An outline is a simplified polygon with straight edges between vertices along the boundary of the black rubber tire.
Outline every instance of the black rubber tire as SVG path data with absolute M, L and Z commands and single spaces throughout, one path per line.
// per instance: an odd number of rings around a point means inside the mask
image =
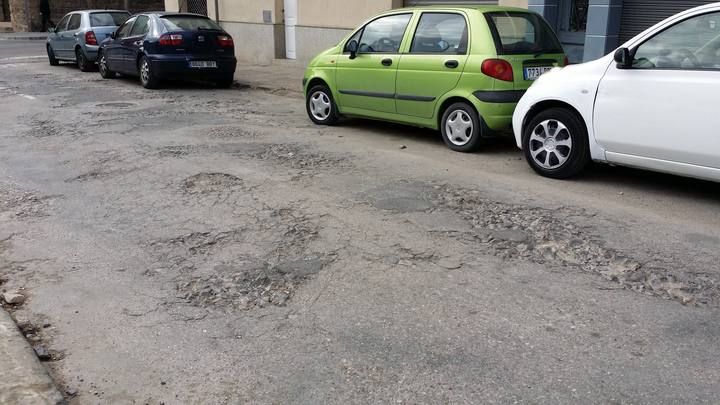
M 482 136 L 482 132 L 484 128 L 484 124 L 476 110 L 469 104 L 465 102 L 459 102 L 451 105 L 444 111 L 440 124 L 440 128 L 443 140 L 448 147 L 455 151 L 467 153 L 477 150 L 483 141 Z M 451 134 L 449 134 L 446 128 L 446 121 L 458 110 L 464 111 L 470 119 L 473 125 L 469 141 L 463 145 L 455 145 L 450 139 Z
M 99 56 L 98 61 L 98 70 L 102 78 L 107 79 L 111 79 L 116 77 L 116 73 L 110 70 L 107 66 L 107 61 L 105 56 L 101 51 L 98 56 Z
M 48 44 L 46 47 L 49 63 L 52 66 L 58 66 L 60 62 L 56 58 L 51 46 Z
M 92 70 L 92 66 L 93 64 L 87 60 L 87 58 L 84 53 L 80 48 L 76 48 L 75 52 L 76 58 L 76 63 L 80 71 L 85 72 Z
M 574 176 L 578 174 L 587 166 L 590 161 L 590 155 L 588 143 L 588 135 L 586 126 L 581 118 L 575 112 L 565 108 L 550 108 L 539 113 L 534 117 L 530 121 L 523 130 L 522 147 L 526 160 L 532 169 L 542 176 L 557 179 L 566 179 Z M 567 127 L 572 144 L 568 158 L 562 165 L 557 168 L 551 169 L 544 168 L 536 163 L 533 159 L 531 152 L 530 139 L 532 132 L 539 124 L 548 119 L 560 122 Z
M 232 86 L 234 82 L 234 78 L 233 76 L 229 76 L 221 79 L 215 80 L 215 83 L 216 87 L 223 89 L 227 89 L 231 87 Z
M 138 73 L 142 86 L 147 89 L 155 89 L 159 88 L 161 80 L 153 73 L 152 65 L 149 61 L 146 56 L 142 55 L 138 63 Z M 146 78 L 143 76 L 142 71 L 143 64 L 147 64 L 148 73 Z
M 339 112 L 331 91 L 326 85 L 314 85 L 308 92 L 306 96 L 306 110 L 309 117 L 316 125 L 326 125 L 330 126 L 336 124 L 340 118 Z M 330 110 L 327 116 L 323 121 L 313 116 L 311 108 L 311 97 L 320 91 L 328 98 L 330 105 Z

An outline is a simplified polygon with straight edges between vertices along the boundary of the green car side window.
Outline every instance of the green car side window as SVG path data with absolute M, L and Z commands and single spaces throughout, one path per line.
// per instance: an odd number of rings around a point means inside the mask
M 468 38 L 468 29 L 466 21 L 462 15 L 453 13 L 423 13 L 418 24 L 413 40 L 410 53 L 464 54 L 467 52 Z
M 359 53 L 398 53 L 400 48 L 401 43 L 412 14 L 407 13 L 405 14 L 398 14 L 382 17 L 372 21 L 365 26 L 359 33 L 361 34 L 359 44 Z

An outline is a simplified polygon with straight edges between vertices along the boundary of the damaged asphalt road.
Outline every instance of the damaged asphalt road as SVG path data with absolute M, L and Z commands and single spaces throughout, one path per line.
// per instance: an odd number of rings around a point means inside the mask
M 713 403 L 720 394 L 720 268 L 717 263 L 720 240 L 720 185 L 619 168 L 597 167 L 578 181 L 551 181 L 533 175 L 510 141 L 492 141 L 480 154 L 458 154 L 447 150 L 434 132 L 351 119 L 336 128 L 311 125 L 298 95 L 245 89 L 220 91 L 193 84 L 174 84 L 161 91 L 146 91 L 131 79 L 101 80 L 97 73 L 81 74 L 71 67 L 17 62 L 0 67 L 0 291 L 23 291 L 25 304 L 7 308 L 26 319 L 34 343 L 46 351 L 52 375 L 73 403 L 663 403 Z

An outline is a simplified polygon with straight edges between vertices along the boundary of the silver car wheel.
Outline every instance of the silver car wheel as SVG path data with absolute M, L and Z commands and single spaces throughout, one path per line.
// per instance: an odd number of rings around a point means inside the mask
M 464 146 L 471 140 L 474 128 L 472 120 L 468 113 L 463 110 L 455 110 L 448 115 L 445 124 L 446 136 L 451 143 L 457 146 Z
M 329 97 L 325 92 L 321 91 L 317 91 L 311 95 L 310 100 L 310 107 L 311 113 L 315 119 L 319 121 L 323 121 L 327 120 L 330 115 L 332 111 L 332 104 Z
M 149 82 L 150 74 L 150 69 L 147 60 L 143 60 L 140 71 L 141 75 L 141 80 L 145 83 Z
M 561 121 L 550 119 L 541 122 L 534 128 L 530 136 L 528 146 L 529 146 L 530 154 L 537 165 L 545 169 L 556 169 L 562 166 L 568 159 L 572 150 L 572 137 L 567 127 Z

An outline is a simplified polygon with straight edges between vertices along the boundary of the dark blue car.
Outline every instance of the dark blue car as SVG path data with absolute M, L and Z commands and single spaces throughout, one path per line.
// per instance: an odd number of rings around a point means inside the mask
M 146 88 L 157 88 L 163 79 L 195 79 L 211 81 L 224 88 L 231 87 L 236 66 L 236 59 L 234 55 L 234 42 L 230 35 L 212 20 L 202 15 L 183 13 L 163 13 L 140 13 L 129 19 L 116 30 L 110 37 L 101 43 L 98 56 L 99 71 L 103 78 L 112 78 L 119 74 L 139 76 L 142 84 Z

